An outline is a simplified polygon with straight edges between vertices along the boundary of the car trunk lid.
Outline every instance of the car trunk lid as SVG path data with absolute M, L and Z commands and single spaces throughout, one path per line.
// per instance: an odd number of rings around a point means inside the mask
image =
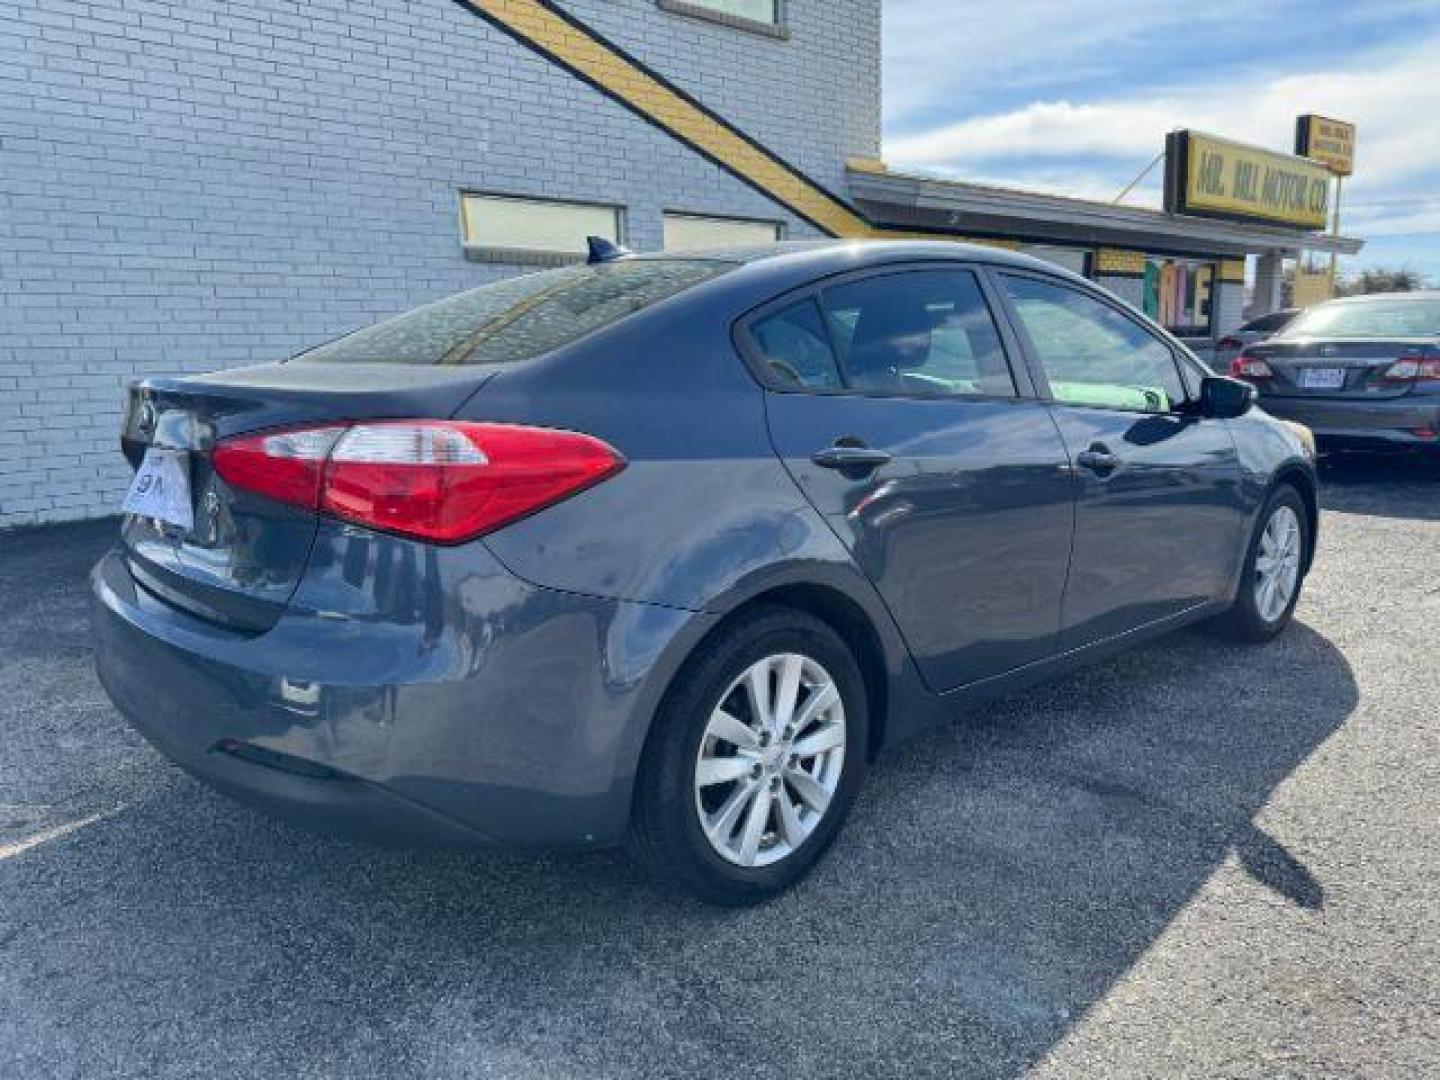
M 1273 340 L 1247 347 L 1243 354 L 1248 358 L 1263 360 L 1273 374 L 1268 378 L 1256 381 L 1263 396 L 1332 399 L 1379 400 L 1402 397 L 1410 391 L 1414 382 L 1389 378 L 1385 375 L 1399 360 L 1439 356 L 1440 351 L 1429 338 L 1396 338 L 1390 339 L 1356 338 Z
M 216 441 L 240 434 L 272 428 L 385 418 L 443 418 L 451 416 L 498 369 L 483 367 L 429 367 L 383 364 L 326 365 L 290 362 L 193 377 L 142 380 L 130 389 L 122 435 L 122 451 L 137 470 L 149 452 L 172 453 L 184 475 L 192 521 L 188 527 L 128 513 L 121 527 L 122 543 L 136 580 L 163 601 L 205 619 L 240 631 L 260 632 L 272 625 L 296 590 L 319 525 L 319 515 L 228 486 L 211 465 Z

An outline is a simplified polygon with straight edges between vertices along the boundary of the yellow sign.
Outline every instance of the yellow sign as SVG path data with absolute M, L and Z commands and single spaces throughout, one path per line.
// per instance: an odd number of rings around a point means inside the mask
M 1296 154 L 1324 164 L 1336 175 L 1344 177 L 1352 174 L 1353 170 L 1356 129 L 1354 124 L 1307 113 L 1297 118 L 1296 139 Z
M 1168 212 L 1280 224 L 1310 229 L 1323 229 L 1328 222 L 1330 175 L 1328 168 L 1309 160 L 1188 131 L 1176 131 L 1167 136 L 1165 205 Z

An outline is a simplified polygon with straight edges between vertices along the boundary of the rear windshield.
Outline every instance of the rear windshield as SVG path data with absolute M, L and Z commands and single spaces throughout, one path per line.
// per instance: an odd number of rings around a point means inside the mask
M 1278 337 L 1285 339 L 1320 336 L 1366 338 L 1419 337 L 1440 336 L 1440 297 L 1435 299 L 1373 300 L 1320 305 L 1302 313 Z
M 294 357 L 308 363 L 393 363 L 423 365 L 470 365 L 511 363 L 542 355 L 732 268 L 735 264 L 721 260 L 636 259 L 607 264 L 566 267 L 497 282 L 425 306 L 352 333 Z

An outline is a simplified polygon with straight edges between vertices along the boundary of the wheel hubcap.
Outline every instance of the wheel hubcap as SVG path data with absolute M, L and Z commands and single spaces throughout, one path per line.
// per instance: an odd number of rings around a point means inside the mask
M 1262 534 L 1255 564 L 1254 593 L 1257 611 L 1266 622 L 1274 622 L 1285 612 L 1294 594 L 1298 582 L 1301 554 L 1301 530 L 1299 521 L 1293 509 L 1282 505 L 1271 516 Z
M 774 864 L 797 850 L 823 820 L 840 781 L 847 745 L 844 705 L 829 673 L 814 658 L 785 652 L 755 662 L 732 683 L 710 715 L 698 752 L 695 774 L 695 801 L 702 828 L 713 849 L 729 862 L 748 867 Z

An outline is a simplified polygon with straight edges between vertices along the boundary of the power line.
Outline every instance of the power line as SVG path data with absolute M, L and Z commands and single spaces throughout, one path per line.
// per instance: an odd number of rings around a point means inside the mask
M 1112 205 L 1120 203 L 1165 157 L 1165 151 L 1162 150 L 1112 201 Z

